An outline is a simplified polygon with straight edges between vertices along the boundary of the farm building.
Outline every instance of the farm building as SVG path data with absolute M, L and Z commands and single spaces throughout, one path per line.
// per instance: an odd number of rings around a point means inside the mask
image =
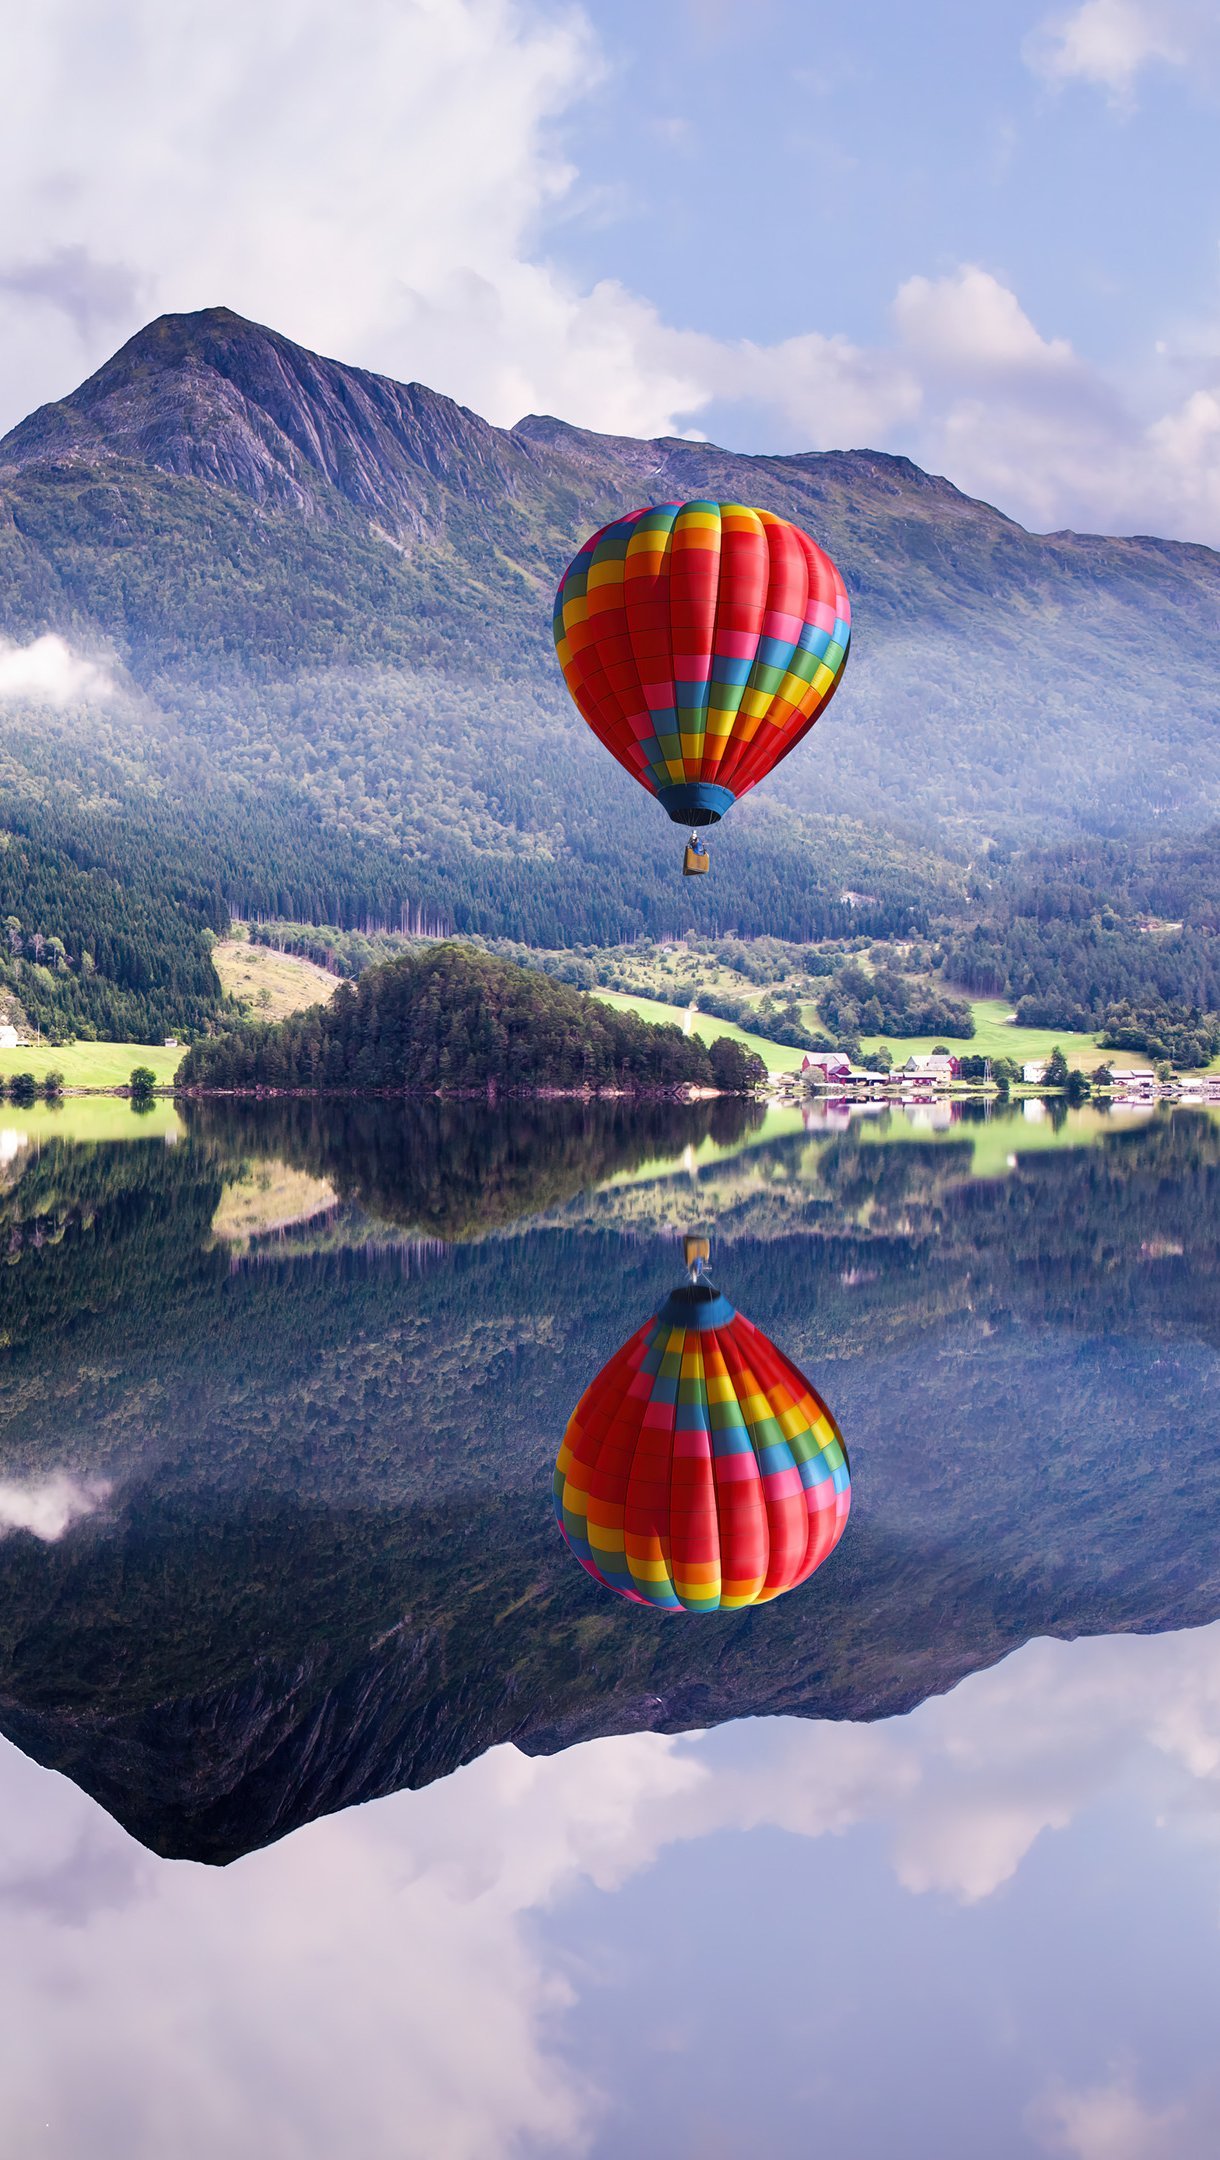
M 847 1055 L 839 1051 L 807 1053 L 802 1061 L 801 1072 L 811 1080 L 844 1080 L 851 1077 L 853 1069 Z
M 901 1065 L 894 1068 L 894 1075 L 904 1080 L 914 1080 L 949 1086 L 960 1075 L 960 1060 L 947 1053 L 936 1052 L 927 1054 L 913 1054 Z

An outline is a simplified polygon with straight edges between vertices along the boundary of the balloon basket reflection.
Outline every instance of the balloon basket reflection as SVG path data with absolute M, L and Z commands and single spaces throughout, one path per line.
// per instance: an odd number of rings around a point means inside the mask
M 631 1601 L 669 1612 L 732 1611 L 769 1601 L 807 1580 L 837 1546 L 850 1510 L 850 1468 L 842 1437 L 828 1407 L 806 1378 L 702 1273 L 707 1240 L 687 1240 L 690 1276 L 613 1357 L 584 1392 L 569 1421 L 554 1471 L 554 1508 L 565 1539 L 594 1579 Z

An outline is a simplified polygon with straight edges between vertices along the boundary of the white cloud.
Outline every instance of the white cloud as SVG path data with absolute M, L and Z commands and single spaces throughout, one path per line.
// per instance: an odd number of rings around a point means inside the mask
M 43 703 L 61 707 L 78 701 L 108 697 L 113 691 L 113 683 L 105 666 L 75 653 L 62 637 L 48 633 L 23 646 L 0 635 L 0 701 Z
M 731 345 L 707 337 L 672 332 L 655 334 L 659 350 L 688 353 L 690 374 L 701 387 L 695 411 L 716 400 L 759 410 L 771 432 L 778 426 L 795 448 L 819 449 L 884 443 L 917 419 L 924 392 L 918 375 L 901 352 L 863 348 L 840 336 L 811 332 L 765 347 L 747 339 Z
M 1044 340 L 1020 306 L 1016 296 L 995 277 L 978 266 L 966 265 L 950 276 L 934 280 L 915 275 L 901 286 L 892 310 L 900 338 L 907 351 L 941 373 L 956 377 L 1012 372 L 1059 378 L 1079 367 L 1067 340 Z
M 79 1522 L 97 1511 L 109 1497 L 111 1487 L 107 1481 L 95 1478 L 80 1480 L 61 1470 L 40 1480 L 24 1483 L 8 1481 L 0 1482 L 0 1537 L 15 1530 L 26 1531 L 44 1542 L 55 1542 Z
M 1068 13 L 1047 20 L 1026 40 L 1027 62 L 1046 79 L 1060 84 L 1077 78 L 1105 87 L 1119 100 L 1126 101 L 1140 72 L 1153 61 L 1177 67 L 1185 66 L 1204 41 L 1214 38 L 1215 16 L 1207 0 L 1088 0 Z
M 446 390 L 502 424 L 540 410 L 613 433 L 727 433 L 755 448 L 873 447 L 905 452 L 1034 525 L 1151 531 L 1220 543 L 1220 368 L 1206 351 L 1187 364 L 1159 406 L 1132 402 L 1053 330 L 1033 322 L 1006 280 L 984 264 L 906 278 L 894 297 L 892 337 L 864 346 L 825 318 L 774 344 L 687 327 L 614 278 L 581 287 L 545 257 L 545 221 L 587 200 L 564 136 L 606 63 L 587 19 L 531 0 L 359 0 L 343 11 L 322 0 L 207 0 L 187 18 L 153 0 L 121 0 L 103 16 L 85 0 L 51 0 L 12 15 L 5 64 L 23 88 L 0 129 L 0 229 L 21 240 L 0 262 L 0 428 L 74 385 L 154 312 L 226 304 L 326 353 Z M 1187 1 L 1092 0 L 1051 25 L 1038 49 L 1045 73 L 1083 73 L 1120 89 L 1147 60 L 1202 53 L 1206 10 Z
M 1067 2160 L 1169 2160 L 1203 2159 L 1215 2151 L 1216 2119 L 1212 2114 L 1209 2139 L 1199 2143 L 1189 2134 L 1187 2106 L 1179 2103 L 1157 2111 L 1146 2106 L 1126 2080 L 1116 2079 L 1108 2083 L 1074 2091 L 1064 2087 L 1054 2088 L 1031 2112 L 1031 2125 L 1049 2151 L 1067 2156 Z
M 1220 543 L 1220 381 L 1190 390 L 1167 411 L 1148 418 L 1076 354 L 1068 340 L 1044 337 L 1000 280 L 976 265 L 937 279 L 913 278 L 902 286 L 893 308 L 899 351 L 921 378 L 923 393 L 912 453 L 922 462 L 1040 530 L 1061 527 L 1123 532 L 1140 531 Z M 1200 372 L 1215 365 L 1202 358 Z
M 580 295 L 533 257 L 538 220 L 569 193 L 576 176 L 550 128 L 595 83 L 602 63 L 591 31 L 575 9 L 557 17 L 513 0 L 360 0 L 340 11 L 322 0 L 208 0 L 187 19 L 153 0 L 125 0 L 102 19 L 87 0 L 48 0 L 6 28 L 6 75 L 23 83 L 22 98 L 8 101 L 0 141 L 0 229 L 21 234 L 20 259 L 0 265 L 0 325 L 8 355 L 0 398 L 9 423 L 46 396 L 60 395 L 151 313 L 226 304 L 316 348 L 396 374 L 430 380 L 503 421 L 519 417 L 521 400 L 570 406 L 581 395 L 615 424 L 623 359 L 650 313 L 610 284 Z M 638 371 L 621 425 L 660 422 L 691 386 Z

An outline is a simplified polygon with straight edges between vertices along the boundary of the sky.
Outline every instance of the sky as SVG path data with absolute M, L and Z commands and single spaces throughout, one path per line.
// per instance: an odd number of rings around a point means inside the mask
M 444 390 L 502 425 L 539 410 L 606 432 L 703 434 L 747 452 L 869 446 L 908 454 L 1039 530 L 1069 526 L 1220 542 L 1220 8 L 1217 0 L 925 0 L 586 0 L 584 7 L 540 0 L 217 0 L 41 0 L 38 6 L 0 6 L 0 429 L 71 388 L 154 314 L 225 304 L 333 356 Z
M 1220 2131 L 1215 2022 L 1220 1784 L 1220 1626 L 1171 1635 L 1033 1643 L 905 1717 L 867 1726 L 769 1718 L 681 1738 L 639 1733 L 532 1760 L 501 1746 L 443 1782 L 321 1820 L 221 1873 L 148 1855 L 73 1786 L 1 1743 L 0 2137 L 5 2151 L 55 2160 L 329 2160 L 338 2152 L 373 2160 L 614 2160 L 625 2152 L 725 2160 L 746 2150 L 801 2160 L 813 2149 L 927 2160 L 983 2152 L 1000 2160 L 1213 2160 Z

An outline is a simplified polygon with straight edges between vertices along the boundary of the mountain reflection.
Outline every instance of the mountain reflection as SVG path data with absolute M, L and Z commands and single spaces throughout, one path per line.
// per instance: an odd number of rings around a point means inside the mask
M 0 1726 L 31 1754 L 68 1772 L 154 1849 L 225 1861 L 329 1809 L 441 1775 L 502 1739 L 543 1752 L 601 1733 L 694 1727 L 762 1711 L 859 1719 L 907 1708 L 1032 1635 L 1181 1627 L 1219 1614 L 1220 1130 L 1188 1112 L 1028 1159 L 983 1179 L 968 1141 L 761 1128 L 743 1105 L 529 1106 L 527 1119 L 466 1106 L 374 1107 L 338 1117 L 295 1103 L 195 1110 L 178 1146 L 42 1144 L 10 1162 L 0 1203 L 0 1328 L 8 1345 L 0 1385 L 0 1574 Z M 550 1514 L 550 1471 L 572 1401 L 673 1282 L 676 1230 L 715 1219 L 718 1257 L 739 1303 L 825 1391 L 852 1446 L 852 1534 L 812 1580 L 771 1605 L 690 1625 L 618 1605 L 570 1563 Z M 226 1238 L 225 1194 L 264 1192 L 272 1234 L 250 1204 Z

